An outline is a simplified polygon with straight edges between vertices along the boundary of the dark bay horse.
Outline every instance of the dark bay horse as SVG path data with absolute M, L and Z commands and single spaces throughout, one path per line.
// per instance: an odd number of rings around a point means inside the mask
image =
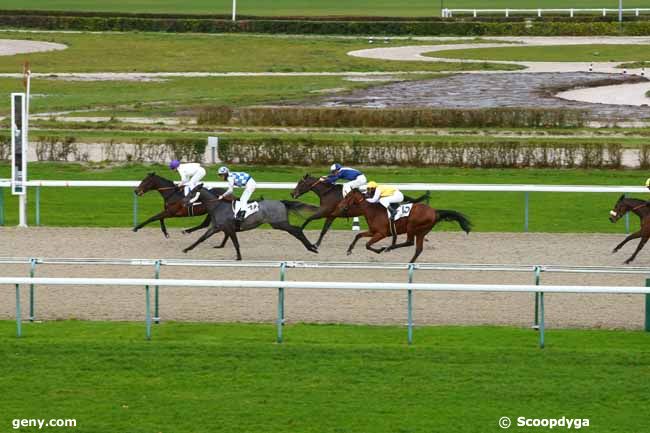
M 313 191 L 319 198 L 320 202 L 320 207 L 315 213 L 306 219 L 302 226 L 303 231 L 311 221 L 318 219 L 326 218 L 318 240 L 314 245 L 318 248 L 335 218 L 333 214 L 337 206 L 343 199 L 342 184 L 331 184 L 323 182 L 318 178 L 306 174 L 298 183 L 290 195 L 295 199 L 309 191 Z M 364 215 L 360 208 L 350 208 L 345 217 L 356 217 Z M 429 198 L 430 195 L 428 191 L 427 193 L 417 198 L 410 198 L 405 196 L 405 201 L 415 203 L 420 202 Z
M 270 224 L 273 229 L 286 231 L 301 242 L 309 252 L 319 253 L 317 248 L 313 246 L 305 236 L 301 228 L 289 224 L 289 212 L 301 213 L 305 211 L 314 212 L 318 209 L 314 206 L 294 201 L 258 200 L 259 210 L 245 219 L 240 225 L 236 224 L 231 201 L 219 200 L 217 195 L 206 189 L 200 184 L 183 200 L 186 204 L 197 192 L 201 193 L 199 199 L 206 206 L 210 219 L 210 227 L 196 242 L 182 251 L 186 253 L 216 233 L 223 231 L 225 235 L 224 242 L 218 247 L 222 247 L 230 237 L 235 248 L 238 260 L 242 259 L 236 232 L 251 230 L 263 224 Z
M 169 238 L 164 221 L 165 218 L 185 217 L 203 215 L 207 213 L 205 205 L 199 204 L 190 208 L 183 204 L 184 194 L 182 190 L 172 181 L 159 176 L 152 172 L 145 177 L 134 191 L 136 195 L 141 196 L 150 191 L 155 190 L 159 192 L 164 201 L 164 210 L 134 227 L 132 231 L 136 232 L 141 228 L 150 223 L 156 221 L 160 221 L 160 227 L 165 237 Z M 196 230 L 209 226 L 210 222 L 209 216 L 206 216 L 203 222 L 197 226 L 183 231 L 183 233 L 190 233 Z M 225 190 L 217 188 L 211 190 L 217 194 L 222 194 Z
M 366 244 L 367 249 L 379 254 L 384 251 L 416 245 L 415 253 L 410 262 L 414 263 L 423 250 L 424 238 L 439 221 L 456 221 L 468 235 L 471 229 L 471 221 L 461 213 L 451 210 L 434 209 L 422 203 L 413 204 L 412 209 L 408 217 L 401 218 L 394 223 L 396 233 L 392 234 L 386 208 L 379 203 L 369 203 L 360 191 L 352 191 L 338 205 L 334 213 L 335 216 L 342 216 L 349 212 L 359 208 L 363 213 L 369 226 L 369 230 L 357 234 L 347 250 L 347 255 L 351 254 L 356 242 L 363 237 L 371 238 Z M 376 242 L 393 235 L 393 244 L 382 249 L 372 247 Z M 407 241 L 399 244 L 395 243 L 396 235 L 407 233 Z
M 628 264 L 632 262 L 643 248 L 650 237 L 650 208 L 645 200 L 630 198 L 625 198 L 625 195 L 621 195 L 616 203 L 614 208 L 610 213 L 609 220 L 614 224 L 628 212 L 632 212 L 639 216 L 641 224 L 640 230 L 628 236 L 613 249 L 612 253 L 618 252 L 625 244 L 631 240 L 641 238 L 641 239 L 634 253 L 623 263 Z

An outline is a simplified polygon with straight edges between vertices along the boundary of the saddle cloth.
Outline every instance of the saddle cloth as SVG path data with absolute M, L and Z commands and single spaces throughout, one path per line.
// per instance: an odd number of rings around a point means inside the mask
M 407 203 L 400 205 L 397 209 L 397 211 L 395 216 L 394 221 L 396 221 L 404 217 L 408 217 L 410 213 L 413 206 L 413 203 Z M 390 212 L 389 213 L 387 209 L 388 216 L 390 220 Z
M 249 202 L 246 207 L 245 210 L 245 214 L 244 219 L 245 219 L 259 211 L 259 203 L 257 202 Z M 240 209 L 240 201 L 233 201 L 232 206 L 233 212 L 235 217 Z

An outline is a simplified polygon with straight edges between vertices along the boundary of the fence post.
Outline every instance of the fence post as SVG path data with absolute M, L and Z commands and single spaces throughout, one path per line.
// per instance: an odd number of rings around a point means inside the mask
M 0 187 L 0 225 L 4 225 L 4 188 Z
M 160 323 L 159 308 L 159 287 L 157 284 L 154 289 L 154 323 L 159 324 Z M 155 279 L 159 279 L 160 275 L 160 268 L 161 264 L 160 260 L 155 260 Z
M 407 292 L 408 300 L 408 313 L 407 311 L 408 323 L 407 327 L 408 329 L 408 344 L 412 345 L 413 335 L 413 291 L 410 287 Z M 408 267 L 408 281 L 409 285 L 413 283 L 413 279 L 414 273 L 415 268 L 412 262 Z
M 29 315 L 29 319 L 31 323 L 35 320 L 35 291 L 34 284 L 30 284 L 30 296 Z M 35 274 L 35 268 L 37 262 L 35 258 L 30 258 L 30 278 L 34 278 Z
M 149 285 L 145 285 L 145 289 L 146 317 L 146 339 L 149 340 L 151 339 L 151 317 L 150 294 L 150 290 Z
M 284 288 L 279 286 L 278 291 L 278 298 L 277 321 L 277 343 L 283 343 L 283 335 L 284 313 Z M 286 262 L 282 262 L 280 266 L 280 281 L 284 281 L 286 272 Z
M 650 332 L 650 294 L 646 294 L 645 297 L 645 330 L 646 332 Z M 650 287 L 650 279 L 646 279 L 646 287 Z
M 539 292 L 540 315 L 539 339 L 540 350 L 545 347 L 544 335 L 545 327 L 545 322 L 544 299 L 544 292 Z
M 21 324 L 21 314 L 20 293 L 20 285 L 16 283 L 15 287 L 16 295 L 16 325 L 17 337 L 21 337 L 22 335 Z
M 529 226 L 529 193 L 527 190 L 525 193 L 525 201 L 524 222 L 524 232 L 528 232 Z
M 36 186 L 35 208 L 35 222 L 36 226 L 40 226 L 40 186 Z
M 138 203 L 138 198 L 137 194 L 133 193 L 133 227 L 134 229 L 137 225 Z
M 535 307 L 534 322 L 533 329 L 539 329 L 539 292 L 535 292 Z M 540 266 L 535 266 L 535 285 L 540 285 L 541 274 L 541 270 Z

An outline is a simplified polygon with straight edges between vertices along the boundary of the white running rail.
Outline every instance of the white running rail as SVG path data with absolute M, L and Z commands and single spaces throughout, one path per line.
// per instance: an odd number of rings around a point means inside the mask
M 565 14 L 572 18 L 578 14 L 598 14 L 606 17 L 608 13 L 614 13 L 618 14 L 619 8 L 571 8 L 549 9 L 522 9 L 518 8 L 496 9 L 455 9 L 445 8 L 441 10 L 441 18 L 450 18 L 457 14 L 472 14 L 474 18 L 481 14 L 502 14 L 506 17 L 513 15 L 521 14 L 529 15 L 533 14 L 541 18 L 545 14 Z M 650 8 L 627 8 L 622 10 L 623 14 L 630 14 L 638 17 L 643 13 L 650 13 Z

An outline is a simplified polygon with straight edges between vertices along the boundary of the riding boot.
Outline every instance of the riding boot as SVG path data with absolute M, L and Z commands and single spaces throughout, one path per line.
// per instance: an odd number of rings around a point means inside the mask
M 394 221 L 397 211 L 398 204 L 390 204 L 388 208 L 390 214 L 390 218 L 393 222 Z

